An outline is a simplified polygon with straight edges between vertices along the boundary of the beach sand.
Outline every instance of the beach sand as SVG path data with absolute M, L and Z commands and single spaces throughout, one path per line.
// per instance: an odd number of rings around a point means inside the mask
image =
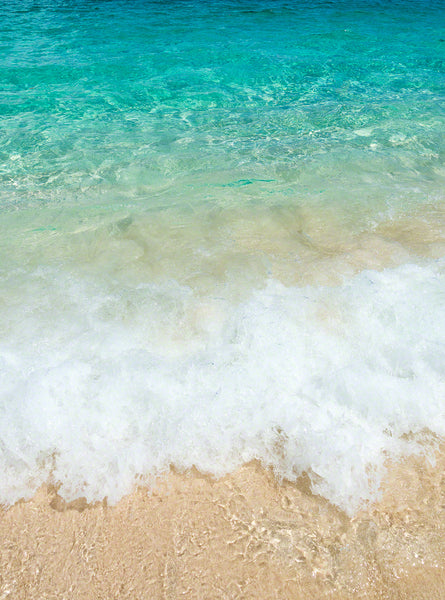
M 52 485 L 41 488 L 30 501 L 18 503 L 0 513 L 0 599 L 175 599 L 181 598 L 214 599 L 343 599 L 348 598 L 433 600 L 445 597 L 445 450 L 441 446 L 434 465 L 420 457 L 411 457 L 389 467 L 379 500 L 352 517 L 310 492 L 309 478 L 304 474 L 295 482 L 277 481 L 271 471 L 254 462 L 216 481 L 197 472 L 179 473 L 173 470 L 157 480 L 151 490 L 139 488 L 114 506 L 108 506 L 106 500 L 89 506 L 83 498 L 67 504 Z

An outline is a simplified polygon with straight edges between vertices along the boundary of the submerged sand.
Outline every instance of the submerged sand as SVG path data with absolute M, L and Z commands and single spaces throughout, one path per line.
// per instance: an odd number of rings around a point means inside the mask
M 236 472 L 216 481 L 195 472 L 181 474 L 174 471 L 159 479 L 151 491 L 140 488 L 111 508 L 104 501 L 90 506 L 82 499 L 66 504 L 51 485 L 40 489 L 31 501 L 18 503 L 0 513 L 0 599 L 177 599 L 181 598 L 214 599 L 240 599 L 361 598 L 434 600 L 445 597 L 445 453 L 442 448 L 434 466 L 416 456 L 389 467 L 381 499 L 352 517 L 310 492 L 309 478 L 303 475 L 297 482 L 278 482 L 271 472 L 256 463 L 247 464 Z

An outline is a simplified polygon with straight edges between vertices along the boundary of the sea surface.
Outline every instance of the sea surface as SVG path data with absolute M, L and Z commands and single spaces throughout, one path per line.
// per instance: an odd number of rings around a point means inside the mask
M 377 496 L 386 461 L 417 452 L 433 456 L 434 443 L 445 436 L 445 5 L 442 0 L 75 0 L 0 0 L 0 502 L 6 505 L 31 496 L 43 481 L 60 482 L 62 497 L 117 500 L 134 487 L 173 467 L 221 476 L 254 459 L 273 468 L 278 478 L 294 479 L 308 472 L 313 490 L 350 513 Z

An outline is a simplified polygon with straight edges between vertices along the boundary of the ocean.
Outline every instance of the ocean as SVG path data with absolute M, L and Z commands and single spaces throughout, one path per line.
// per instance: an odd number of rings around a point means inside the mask
M 149 482 L 172 468 L 220 477 L 254 461 L 271 468 L 279 481 L 293 481 L 306 473 L 313 491 L 350 515 L 377 498 L 387 461 L 424 453 L 430 461 L 445 432 L 445 62 L 444 3 L 440 0 L 178 0 L 166 2 L 155 0 L 0 0 L 0 502 L 6 506 L 31 497 L 44 482 L 57 482 L 62 499 L 117 502 L 137 484 Z

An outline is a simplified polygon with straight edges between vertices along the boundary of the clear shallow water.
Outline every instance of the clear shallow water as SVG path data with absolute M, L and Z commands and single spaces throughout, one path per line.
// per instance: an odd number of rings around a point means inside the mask
M 445 45 L 442 2 L 176 2 L 0 3 L 0 232 L 0 369 L 2 501 L 9 502 L 30 494 L 51 470 L 67 496 L 118 497 L 130 489 L 136 475 L 148 476 L 173 464 L 221 474 L 252 458 L 260 458 L 287 478 L 310 469 L 316 490 L 350 510 L 376 489 L 385 457 L 416 449 L 402 436 L 427 429 L 444 436 L 444 256 Z

